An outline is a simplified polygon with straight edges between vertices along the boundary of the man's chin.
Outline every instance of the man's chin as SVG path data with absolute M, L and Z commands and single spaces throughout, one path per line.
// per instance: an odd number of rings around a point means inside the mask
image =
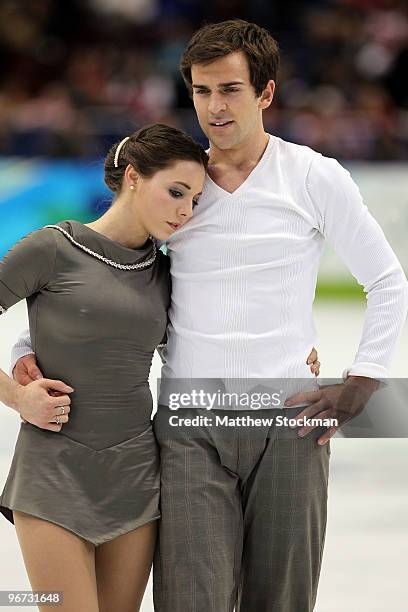
M 201 125 L 203 131 L 208 139 L 210 143 L 211 143 L 221 150 L 227 150 L 233 147 L 236 143 L 236 135 L 235 137 L 230 133 L 217 132 L 216 130 L 212 130 L 207 124 L 204 129 Z
M 218 149 L 223 150 L 228 150 L 233 148 L 236 144 L 236 138 L 232 138 L 231 136 L 227 137 L 223 137 L 222 135 L 218 135 L 216 134 L 213 138 L 212 135 L 209 138 L 210 142 L 214 144 Z

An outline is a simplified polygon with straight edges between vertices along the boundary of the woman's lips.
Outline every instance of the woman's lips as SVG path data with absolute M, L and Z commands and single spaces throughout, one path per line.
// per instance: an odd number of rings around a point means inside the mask
M 167 223 L 173 230 L 177 230 L 180 226 L 181 224 L 174 223 L 168 222 Z

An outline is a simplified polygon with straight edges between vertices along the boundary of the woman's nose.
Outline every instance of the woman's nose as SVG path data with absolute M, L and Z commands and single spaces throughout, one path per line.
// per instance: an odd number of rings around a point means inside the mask
M 187 203 L 178 209 L 178 214 L 184 222 L 186 221 L 192 216 L 193 212 L 193 203 L 191 202 L 192 203 Z

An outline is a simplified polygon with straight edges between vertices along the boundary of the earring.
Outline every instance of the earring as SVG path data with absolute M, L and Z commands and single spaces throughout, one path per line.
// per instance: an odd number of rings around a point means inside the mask
M 134 185 L 130 185 L 130 189 L 133 190 L 135 189 L 135 186 Z

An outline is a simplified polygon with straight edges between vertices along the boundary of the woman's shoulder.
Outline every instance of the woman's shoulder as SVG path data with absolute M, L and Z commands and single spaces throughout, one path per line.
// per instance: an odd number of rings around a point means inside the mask
M 68 230 L 69 226 L 67 221 L 62 221 L 55 224 L 49 224 L 33 230 L 21 238 L 21 241 L 31 242 L 32 244 L 55 245 L 59 232 L 54 230 L 59 228 L 63 229 Z
M 55 251 L 56 243 L 54 232 L 46 227 L 40 227 L 42 228 L 35 229 L 23 236 L 15 243 L 12 249 L 25 250 L 29 250 L 37 252 L 39 251 L 50 252 L 50 249 Z

